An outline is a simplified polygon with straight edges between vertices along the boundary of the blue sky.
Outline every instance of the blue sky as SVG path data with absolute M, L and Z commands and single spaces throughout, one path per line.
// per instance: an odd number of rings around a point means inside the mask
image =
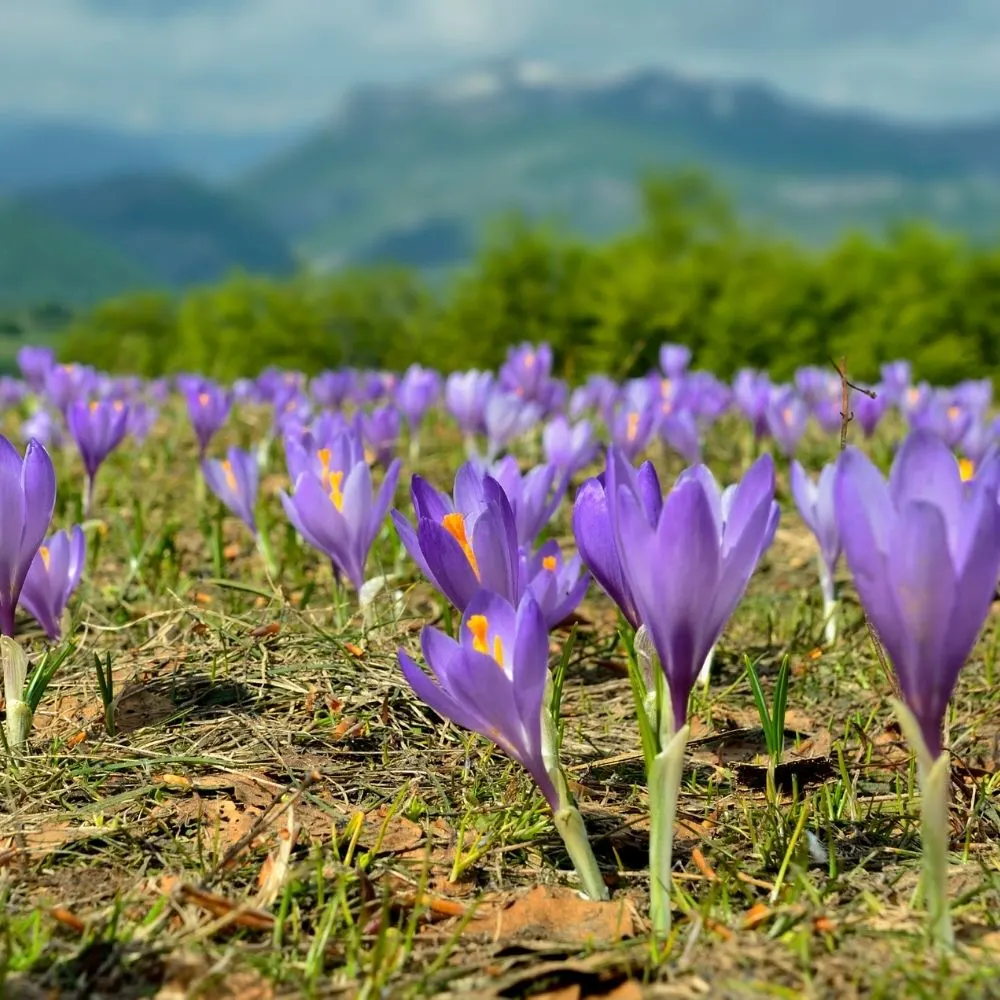
M 689 0 L 0 0 L 0 112 L 90 118 L 125 127 L 245 132 L 298 126 L 324 117 L 352 86 L 368 83 L 398 83 L 448 74 L 499 58 L 539 59 L 574 73 L 610 73 L 657 64 L 707 78 L 757 78 L 811 102 L 865 108 L 923 120 L 1000 114 L 1000 0 Z

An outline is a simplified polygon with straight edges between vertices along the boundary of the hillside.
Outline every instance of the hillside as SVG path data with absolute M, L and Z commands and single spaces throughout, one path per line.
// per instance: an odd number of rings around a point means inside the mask
M 95 238 L 24 205 L 0 202 L 0 310 L 28 303 L 59 302 L 75 305 L 87 305 L 134 288 L 155 286 L 160 283 L 155 276 L 127 256 Z
M 848 227 L 877 228 L 916 215 L 977 238 L 993 237 L 1000 228 L 1000 190 L 993 181 L 1000 164 L 1000 122 L 966 126 L 916 127 L 859 114 L 815 108 L 790 101 L 760 86 L 694 83 L 657 70 L 608 81 L 564 80 L 529 67 L 509 66 L 422 88 L 372 89 L 355 94 L 340 112 L 301 144 L 248 175 L 237 188 L 314 262 L 327 267 L 354 260 L 392 259 L 440 264 L 443 251 L 460 258 L 486 220 L 511 208 L 562 222 L 591 237 L 613 235 L 636 220 L 636 177 L 643 171 L 697 164 L 713 174 L 731 193 L 746 219 L 815 244 L 827 242 Z
M 237 267 L 256 274 L 285 275 L 294 272 L 297 262 L 285 239 L 251 209 L 233 197 L 187 177 L 171 174 L 135 174 L 34 191 L 21 197 L 25 203 L 117 250 L 164 284 L 179 287 L 216 280 Z

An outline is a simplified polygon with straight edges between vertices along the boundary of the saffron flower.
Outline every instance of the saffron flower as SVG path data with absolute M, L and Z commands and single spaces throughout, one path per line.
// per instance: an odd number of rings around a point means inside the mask
M 956 460 L 947 445 L 929 431 L 914 431 L 902 442 L 887 482 L 865 455 L 849 447 L 838 460 L 834 491 L 837 520 L 845 556 L 862 604 L 892 664 L 902 700 L 896 707 L 901 726 L 916 753 L 922 797 L 922 831 L 925 889 L 932 937 L 940 947 L 949 948 L 953 942 L 947 897 L 949 755 L 943 748 L 943 726 L 948 704 L 956 682 L 988 614 L 1000 569 L 1000 514 L 993 476 L 975 476 L 963 483 Z
M 600 445 L 595 438 L 591 422 L 585 418 L 572 426 L 563 415 L 558 415 L 548 422 L 543 429 L 542 440 L 547 462 L 555 467 L 569 477 L 578 472 L 594 461 L 600 449 Z
M 659 360 L 660 368 L 667 379 L 675 380 L 682 378 L 688 371 L 692 355 L 691 349 L 684 345 L 666 343 L 661 345 L 659 353 Z
M 835 466 L 829 463 L 823 467 L 816 482 L 809 478 L 799 461 L 792 461 L 790 469 L 790 480 L 792 496 L 801 517 L 819 544 L 818 567 L 823 604 L 825 639 L 828 644 L 835 643 L 837 632 L 837 602 L 834 573 L 841 551 L 840 537 L 837 522 L 834 498 Z
M 365 583 L 365 567 L 370 551 L 392 502 L 400 469 L 398 459 L 391 464 L 378 491 L 374 490 L 370 468 L 365 461 L 348 461 L 352 454 L 351 442 L 340 442 L 331 447 L 328 463 L 318 476 L 312 470 L 301 471 L 295 480 L 292 496 L 280 491 L 280 498 L 287 516 L 300 535 L 312 546 L 329 557 L 336 577 L 345 576 L 360 594 Z
M 522 579 L 527 581 L 527 587 L 533 594 L 542 612 L 547 628 L 551 629 L 563 622 L 572 614 L 585 596 L 590 580 L 590 574 L 583 569 L 581 558 L 578 554 L 566 561 L 557 541 L 550 539 L 542 545 L 535 554 L 523 556 Z
M 392 511 L 392 518 L 404 547 L 430 582 L 461 612 L 480 589 L 487 589 L 513 604 L 518 603 L 523 593 L 517 530 L 513 509 L 502 486 L 492 477 L 484 475 L 471 463 L 465 463 L 456 474 L 454 500 L 430 486 L 422 477 L 414 475 L 411 482 L 411 495 L 416 521 L 416 528 L 398 511 Z
M 54 469 L 49 455 L 39 443 L 33 440 L 28 445 L 23 459 L 7 438 L 0 436 L 0 492 L 4 529 L 0 545 L 0 633 L 10 636 L 14 634 L 14 615 L 30 566 L 48 530 L 54 509 L 56 486 Z
M 612 413 L 608 422 L 608 430 L 612 442 L 625 456 L 631 462 L 645 451 L 656 428 L 656 419 L 658 412 L 648 401 L 624 400 Z
M 760 557 L 773 539 L 780 512 L 774 497 L 774 461 L 765 454 L 750 467 L 741 482 L 722 491 L 707 468 L 699 465 L 685 471 L 662 503 L 657 517 L 652 520 L 635 472 L 620 452 L 611 448 L 606 471 L 610 518 L 623 574 L 643 625 L 643 640 L 655 651 L 664 683 L 655 671 L 652 689 L 642 681 L 634 650 L 641 646 L 637 635 L 631 660 L 648 776 L 651 814 L 651 918 L 657 936 L 669 934 L 673 822 L 688 732 L 687 711 L 689 697 L 699 672 L 743 594 Z
M 47 375 L 56 364 L 55 355 L 51 348 L 42 346 L 26 345 L 17 351 L 17 365 L 26 383 L 36 392 L 42 391 L 45 387 Z
M 413 364 L 404 373 L 396 390 L 395 397 L 396 404 L 405 417 L 412 431 L 416 430 L 423 420 L 427 412 L 437 401 L 441 393 L 442 384 L 440 375 L 432 369 L 425 368 L 418 364 Z
M 513 392 L 493 391 L 486 402 L 483 415 L 484 426 L 487 438 L 486 463 L 491 463 L 498 454 L 513 441 L 528 431 L 538 422 L 542 415 L 542 407 L 536 402 L 527 402 Z
M 781 389 L 774 392 L 769 401 L 765 415 L 769 431 L 783 455 L 788 458 L 793 456 L 806 429 L 809 417 L 809 409 L 806 403 L 790 389 Z
M 255 538 L 258 533 L 255 517 L 255 513 L 259 484 L 258 463 L 252 454 L 237 447 L 230 447 L 225 460 L 205 459 L 201 465 L 206 483 L 212 492 L 228 510 L 246 524 Z
M 518 544 L 526 548 L 532 547 L 543 529 L 548 524 L 562 500 L 568 484 L 567 476 L 559 474 L 555 466 L 547 464 L 538 465 L 523 475 L 514 456 L 507 456 L 492 466 L 490 473 L 502 486 L 513 509 L 517 530 Z
M 233 393 L 208 380 L 196 379 L 184 381 L 182 390 L 186 399 L 188 414 L 199 445 L 199 458 L 203 459 L 211 440 L 227 421 L 233 404 Z
M 362 437 L 369 450 L 369 461 L 386 468 L 390 465 L 397 451 L 401 425 L 400 412 L 393 406 L 381 406 L 369 413 L 362 413 L 360 420 Z
M 630 587 L 624 573 L 616 542 L 606 486 L 606 473 L 582 483 L 575 498 L 572 521 L 576 544 L 583 561 L 599 585 L 617 606 L 628 623 L 636 630 L 642 623 Z M 662 493 L 655 467 L 648 461 L 632 472 L 635 491 L 641 498 L 648 522 L 654 526 L 658 521 L 662 505 Z
M 606 900 L 607 891 L 586 837 L 582 819 L 577 811 L 556 758 L 549 699 L 548 636 L 541 610 L 530 592 L 516 607 L 496 594 L 482 589 L 471 599 L 462 618 L 458 641 L 429 626 L 422 629 L 421 646 L 430 676 L 401 648 L 397 654 L 402 671 L 413 692 L 440 716 L 464 728 L 483 735 L 525 768 L 535 781 L 553 811 L 555 821 L 589 896 Z
M 50 640 L 60 639 L 62 617 L 69 600 L 79 583 L 85 565 L 86 543 L 82 528 L 76 524 L 69 532 L 61 531 L 55 533 L 43 542 L 31 563 L 18 602 L 40 625 Z
M 101 465 L 107 457 L 121 442 L 126 434 L 129 416 L 129 406 L 120 400 L 108 401 L 91 401 L 77 400 L 68 407 L 67 420 L 70 433 L 76 443 L 84 465 L 87 481 L 84 502 L 84 517 L 88 516 L 92 508 L 95 477 Z
M 450 374 L 447 378 L 445 386 L 445 404 L 448 411 L 454 418 L 468 441 L 474 435 L 485 431 L 485 408 L 493 386 L 494 377 L 492 372 L 472 370 L 464 373 L 457 372 Z

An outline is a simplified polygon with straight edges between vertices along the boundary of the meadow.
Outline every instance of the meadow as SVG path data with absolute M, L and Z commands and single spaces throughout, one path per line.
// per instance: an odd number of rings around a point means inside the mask
M 55 541 L 30 551 L 29 598 L 3 630 L 28 657 L 27 694 L 11 693 L 5 641 L 5 740 L 0 823 L 0 995 L 14 997 L 525 996 L 555 998 L 996 996 L 1000 961 L 1000 751 L 997 604 L 965 591 L 986 619 L 942 720 L 946 773 L 943 863 L 954 938 L 946 941 L 920 868 L 929 851 L 920 816 L 929 780 L 893 698 L 920 712 L 919 686 L 904 682 L 838 551 L 823 592 L 822 538 L 803 520 L 792 460 L 812 477 L 856 448 L 887 470 L 906 440 L 937 441 L 953 455 L 955 479 L 996 503 L 996 436 L 988 382 L 936 389 L 916 381 L 905 364 L 885 367 L 880 383 L 855 388 L 834 368 L 801 368 L 786 386 L 745 370 L 730 383 L 691 369 L 684 350 L 661 352 L 661 370 L 621 384 L 597 377 L 573 389 L 554 376 L 544 348 L 520 345 L 496 375 L 333 371 L 312 378 L 274 369 L 226 387 L 190 376 L 168 381 L 114 378 L 37 353 L 22 357 L 23 381 L 5 380 L 4 434 L 51 455 L 57 486 L 51 530 L 80 526 L 86 547 L 75 582 L 71 560 L 47 616 L 35 590 L 57 562 Z M 494 741 L 448 720 L 417 697 L 401 666 L 400 649 L 422 670 L 421 631 L 429 626 L 461 639 L 502 675 L 512 650 L 453 605 L 468 580 L 420 535 L 423 567 L 404 546 L 400 518 L 414 522 L 411 475 L 450 495 L 459 469 L 491 478 L 474 518 L 510 502 L 518 518 L 514 576 L 537 558 L 560 573 L 587 541 L 573 506 L 606 468 L 608 443 L 630 469 L 650 459 L 665 493 L 699 460 L 725 485 L 770 468 L 781 519 L 765 528 L 717 644 L 705 682 L 645 648 L 606 588 L 577 575 L 551 593 L 522 586 L 545 611 L 545 682 L 559 764 L 537 775 L 512 756 L 498 715 Z M 301 502 L 313 482 L 345 522 L 368 522 L 374 542 L 359 563 Z M 580 812 L 601 885 L 591 886 L 544 783 L 555 774 L 556 798 Z M 475 518 L 458 525 L 442 522 L 481 584 L 491 574 Z M 675 796 L 647 790 L 663 744 L 682 730 Z M 549 469 L 533 526 L 521 530 L 536 469 Z M 701 565 L 692 562 L 673 596 L 697 599 Z M 0 564 L 9 557 L 11 487 L 4 486 Z M 11 738 L 21 701 L 32 706 L 25 740 Z M 649 871 L 667 836 L 667 882 Z M 974 548 L 1000 551 L 985 527 Z M 382 486 L 398 517 L 377 508 Z M 636 616 L 655 632 L 659 613 Z M 928 464 L 928 481 L 950 474 Z

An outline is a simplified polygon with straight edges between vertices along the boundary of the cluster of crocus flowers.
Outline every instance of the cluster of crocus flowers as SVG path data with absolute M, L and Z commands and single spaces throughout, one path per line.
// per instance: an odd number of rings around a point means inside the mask
M 970 654 L 989 611 L 1000 570 L 1000 513 L 993 476 L 975 476 L 963 483 L 954 455 L 939 437 L 928 431 L 915 431 L 901 444 L 887 481 L 865 455 L 849 447 L 838 461 L 834 486 L 836 518 L 845 556 L 862 604 L 893 666 L 901 698 L 895 707 L 903 731 L 915 751 L 922 797 L 921 820 L 925 894 L 934 942 L 949 949 L 953 940 L 948 904 L 949 789 L 950 757 L 944 746 L 943 729 L 948 704 L 960 671 Z
M 651 465 L 636 471 L 622 452 L 611 448 L 603 481 L 593 480 L 583 485 L 575 502 L 574 527 L 580 552 L 597 579 L 617 603 L 630 627 L 625 632 L 649 786 L 651 827 L 650 838 L 651 916 L 656 936 L 669 934 L 673 825 L 688 732 L 687 715 L 690 693 L 709 654 L 741 598 L 761 556 L 773 539 L 779 517 L 772 460 L 766 455 L 757 460 L 739 483 L 722 491 L 706 466 L 689 467 L 664 498 Z
M 452 497 L 438 491 L 418 475 L 412 478 L 411 489 L 416 527 L 397 510 L 392 513 L 401 541 L 424 575 L 463 614 L 458 643 L 431 628 L 424 628 L 421 642 L 432 680 L 400 649 L 400 663 L 413 691 L 443 717 L 486 736 L 527 769 L 544 793 L 585 891 L 593 898 L 608 898 L 606 888 L 558 762 L 548 660 L 548 631 L 570 615 L 585 593 L 589 581 L 578 556 L 565 561 L 556 541 L 550 539 L 534 552 L 533 542 L 565 492 L 565 484 L 551 492 L 555 468 L 542 466 L 524 476 L 508 463 L 500 471 L 506 485 L 471 461 L 458 469 Z
M 233 404 L 233 395 L 231 390 L 224 389 L 213 382 L 196 377 L 182 377 L 177 381 L 186 400 L 188 413 L 198 444 L 200 459 L 204 459 L 211 440 L 227 421 Z

